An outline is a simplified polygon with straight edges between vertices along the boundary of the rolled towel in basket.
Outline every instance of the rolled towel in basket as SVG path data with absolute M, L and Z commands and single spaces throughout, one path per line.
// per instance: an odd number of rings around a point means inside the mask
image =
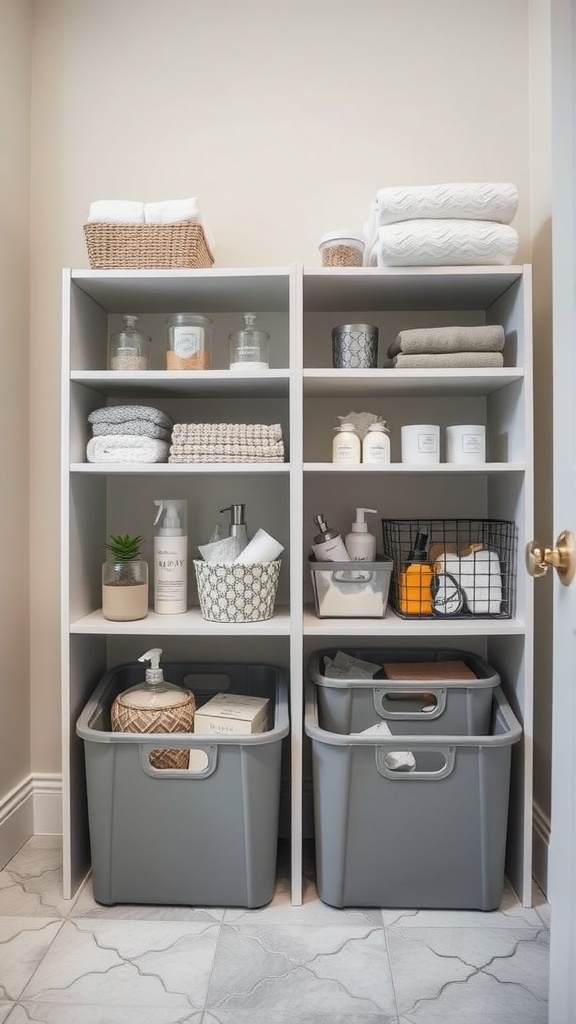
M 168 224 L 188 222 L 201 224 L 202 220 L 198 201 L 196 197 L 185 199 L 174 199 L 155 202 L 149 202 L 144 205 L 144 219 L 147 224 Z
M 518 234 L 512 226 L 488 221 L 462 220 L 421 219 L 403 221 L 379 228 L 377 240 L 372 250 L 371 261 L 380 267 L 397 266 L 456 266 L 479 265 L 510 265 L 518 247 Z
M 99 200 L 91 203 L 87 220 L 89 222 L 117 224 L 144 224 L 144 206 L 143 202 L 124 200 Z
M 499 325 L 488 325 L 484 326 L 459 326 L 402 330 L 388 348 L 388 356 L 392 358 L 399 354 L 435 354 L 459 352 L 500 352 L 504 348 L 505 336 L 503 327 Z
M 112 435 L 91 438 L 88 442 L 86 451 L 87 461 L 93 463 L 159 463 L 168 461 L 169 447 L 168 443 L 157 439 L 143 436 L 127 435 Z
M 517 187 L 511 183 L 470 182 L 417 186 L 385 187 L 377 191 L 378 222 L 380 226 L 413 219 L 465 219 L 497 222 L 509 225 L 516 214 L 519 200 Z

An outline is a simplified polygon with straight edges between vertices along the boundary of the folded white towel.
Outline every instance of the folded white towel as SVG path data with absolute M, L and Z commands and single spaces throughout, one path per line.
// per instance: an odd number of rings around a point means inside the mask
M 437 560 L 441 572 L 447 572 L 454 577 L 464 593 L 469 611 L 477 615 L 501 613 L 503 595 L 501 566 L 497 552 L 487 549 L 482 549 L 465 556 L 443 554 Z
M 383 226 L 405 220 L 448 218 L 493 221 L 509 225 L 516 214 L 518 206 L 518 189 L 513 183 L 469 182 L 418 186 L 387 187 L 377 190 L 378 224 Z
M 201 224 L 201 215 L 198 201 L 196 197 L 185 199 L 177 199 L 146 203 L 144 207 L 144 219 L 147 224 L 169 224 L 185 222 Z
M 373 249 L 371 262 L 379 267 L 396 266 L 427 266 L 510 265 L 518 247 L 518 234 L 512 226 L 496 223 L 491 221 L 423 219 L 404 221 L 379 228 L 377 241 Z
M 108 223 L 119 224 L 123 223 L 138 224 L 144 223 L 144 206 L 142 202 L 126 200 L 99 200 L 91 203 L 88 216 L 88 222 Z
M 154 463 L 167 462 L 169 453 L 169 443 L 149 437 L 130 435 L 110 435 L 94 437 L 88 441 L 86 451 L 87 461 L 91 463 Z

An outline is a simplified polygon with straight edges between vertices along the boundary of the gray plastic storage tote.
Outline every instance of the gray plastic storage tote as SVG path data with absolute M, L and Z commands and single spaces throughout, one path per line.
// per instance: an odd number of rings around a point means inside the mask
M 198 706 L 221 691 L 270 698 L 272 727 L 265 733 L 204 735 L 178 734 L 177 747 L 187 749 L 204 763 L 196 770 L 163 770 L 152 767 L 149 754 L 160 747 L 175 747 L 175 734 L 156 733 L 148 735 L 110 732 L 110 708 L 116 695 L 142 679 L 142 667 L 138 662 L 121 665 L 106 673 L 77 721 L 77 734 L 84 740 L 94 896 L 102 904 L 127 903 L 258 907 L 272 899 L 275 887 L 282 740 L 289 732 L 287 673 L 267 665 L 163 663 L 165 679 L 193 690 Z
M 489 736 L 402 736 L 402 751 L 411 750 L 416 763 L 415 771 L 400 771 L 389 768 L 390 754 L 399 750 L 398 737 L 380 738 L 341 735 L 324 730 L 319 723 L 315 689 L 308 683 L 305 729 L 312 742 L 317 882 L 319 896 L 325 903 L 338 907 L 351 906 L 431 909 L 495 909 L 500 905 L 503 889 L 511 756 L 511 746 L 521 738 L 521 728 L 499 686 L 493 691 L 493 716 Z
M 318 688 L 317 694 L 319 713 L 324 728 L 335 733 L 357 733 L 384 720 L 393 734 L 448 734 L 478 735 L 488 732 L 491 718 L 493 690 L 501 682 L 498 673 L 481 658 L 471 652 L 449 649 L 388 648 L 360 649 L 344 648 L 345 653 L 374 664 L 462 663 L 477 677 L 472 680 L 455 676 L 441 680 L 422 677 L 405 680 L 385 678 L 384 672 L 372 679 L 332 679 L 324 675 L 325 658 L 334 658 L 336 649 L 314 652 L 309 661 L 309 676 Z

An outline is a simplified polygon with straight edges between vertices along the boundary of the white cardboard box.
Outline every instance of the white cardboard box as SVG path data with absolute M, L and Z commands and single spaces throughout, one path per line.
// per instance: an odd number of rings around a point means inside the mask
M 238 734 L 257 733 L 267 731 L 268 727 L 268 712 L 270 701 L 266 698 L 224 693 L 218 693 L 205 704 L 196 710 L 194 721 L 194 732 L 198 734 Z

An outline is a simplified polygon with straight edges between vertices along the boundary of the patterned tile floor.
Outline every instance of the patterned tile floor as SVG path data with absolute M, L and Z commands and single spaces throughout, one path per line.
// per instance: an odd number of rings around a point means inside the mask
M 286 876 L 280 863 L 276 894 L 271 904 L 259 910 L 114 906 L 102 907 L 94 901 L 89 880 L 70 904 L 61 898 L 61 843 L 57 837 L 34 836 L 0 873 L 0 1024 L 341 1024 L 504 1024 L 547 1024 L 549 906 L 537 890 L 533 909 L 523 909 L 507 886 L 501 908 L 494 912 L 336 910 L 319 902 L 312 878 L 307 879 L 303 907 L 290 906 Z

